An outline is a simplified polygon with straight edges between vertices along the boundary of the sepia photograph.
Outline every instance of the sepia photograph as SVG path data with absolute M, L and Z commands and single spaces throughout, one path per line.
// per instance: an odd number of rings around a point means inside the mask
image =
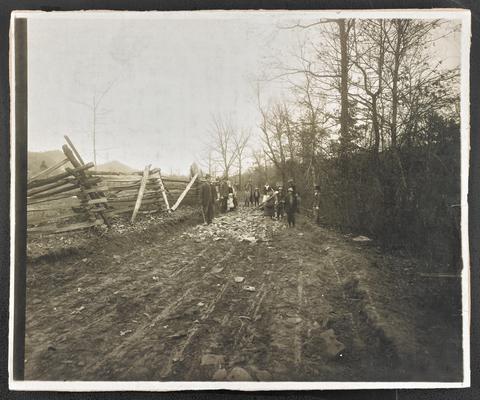
M 11 19 L 12 196 L 12 246 L 10 340 L 10 387 L 19 390 L 126 390 L 231 389 L 243 390 L 450 387 L 469 387 L 470 281 L 467 192 L 468 185 L 470 12 L 463 10 L 317 11 L 251 11 L 119 12 L 100 11 L 64 12 L 15 11 Z

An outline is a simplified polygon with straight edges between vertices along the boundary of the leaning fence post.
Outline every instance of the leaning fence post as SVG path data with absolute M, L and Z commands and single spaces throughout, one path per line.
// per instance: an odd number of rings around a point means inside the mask
M 142 200 L 145 189 L 149 174 L 149 170 L 151 165 L 147 165 L 144 170 L 136 202 L 134 210 L 131 219 L 131 223 L 134 223 L 137 214 L 141 205 Z
M 64 135 L 64 137 L 68 144 L 72 150 L 77 159 L 80 163 L 81 165 L 85 165 L 84 161 L 75 147 L 72 142 L 67 135 Z
M 196 180 L 198 176 L 198 173 L 197 173 L 188 184 L 187 186 L 180 196 L 177 200 L 173 207 L 170 209 L 173 211 L 175 211 L 178 207 L 183 199 L 186 195 Z
M 162 195 L 168 212 L 172 212 L 171 211 L 168 199 L 166 194 L 166 190 L 164 185 L 163 182 L 161 174 L 161 170 L 159 170 L 159 182 L 161 190 Z

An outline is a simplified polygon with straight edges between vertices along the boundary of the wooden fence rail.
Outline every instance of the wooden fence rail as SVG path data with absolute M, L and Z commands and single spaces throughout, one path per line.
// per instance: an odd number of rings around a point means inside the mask
M 158 168 L 149 169 L 128 173 L 101 171 L 95 170 L 93 163 L 85 163 L 70 139 L 65 135 L 67 144 L 62 147 L 66 159 L 30 178 L 27 184 L 27 234 L 44 234 L 61 233 L 103 225 L 110 226 L 110 218 L 122 214 L 131 214 L 131 221 L 134 222 L 137 214 L 147 214 L 162 211 L 172 212 L 179 207 L 180 203 L 184 205 L 198 205 L 199 189 L 197 175 L 193 179 L 163 176 Z

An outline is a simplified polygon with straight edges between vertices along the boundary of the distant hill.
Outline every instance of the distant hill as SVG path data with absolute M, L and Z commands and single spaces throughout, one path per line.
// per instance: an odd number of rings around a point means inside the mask
M 28 168 L 29 176 L 34 175 L 38 173 L 43 169 L 48 168 L 61 161 L 66 158 L 63 152 L 59 150 L 50 150 L 52 151 L 38 152 L 28 152 L 28 159 L 27 157 L 28 164 Z M 44 163 L 44 168 L 41 168 L 42 163 Z M 69 164 L 65 165 L 69 167 Z
M 108 172 L 112 172 L 129 173 L 138 171 L 118 161 L 114 160 L 103 164 L 97 165 L 96 170 L 101 171 Z

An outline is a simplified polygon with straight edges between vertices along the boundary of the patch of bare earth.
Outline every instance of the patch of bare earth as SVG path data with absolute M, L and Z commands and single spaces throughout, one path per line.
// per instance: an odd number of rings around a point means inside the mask
M 166 229 L 157 224 L 139 232 L 103 236 L 80 252 L 53 258 L 43 257 L 31 260 L 28 266 L 26 351 L 26 379 L 59 380 L 244 380 L 377 381 L 426 380 L 449 381 L 461 380 L 461 317 L 458 312 L 459 280 L 420 278 L 422 264 L 415 260 L 383 255 L 372 244 L 358 243 L 336 232 L 312 225 L 302 217 L 297 228 L 289 229 L 281 222 L 271 220 L 254 211 L 242 210 L 216 218 L 214 225 L 207 227 L 173 219 Z

